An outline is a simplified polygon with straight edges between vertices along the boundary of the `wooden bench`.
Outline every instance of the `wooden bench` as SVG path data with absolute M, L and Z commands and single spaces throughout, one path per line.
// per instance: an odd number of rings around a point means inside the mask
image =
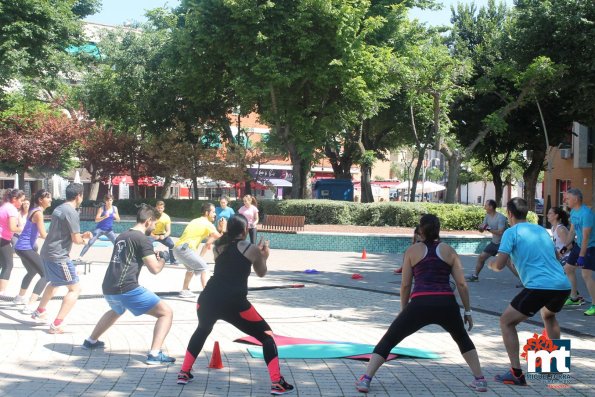
M 266 215 L 264 220 L 261 224 L 259 231 L 265 232 L 282 233 L 291 233 L 295 234 L 299 231 L 303 231 L 305 222 L 305 216 L 296 216 L 274 215 Z
M 79 214 L 80 220 L 88 221 L 90 220 L 94 221 L 96 216 L 97 211 L 97 207 L 80 207 L 79 210 Z

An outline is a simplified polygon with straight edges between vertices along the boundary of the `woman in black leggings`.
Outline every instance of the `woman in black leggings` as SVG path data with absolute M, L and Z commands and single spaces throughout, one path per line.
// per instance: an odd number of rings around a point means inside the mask
M 178 375 L 178 384 L 186 384 L 194 378 L 190 371 L 207 338 L 211 332 L 215 323 L 220 319 L 229 323 L 260 341 L 272 384 L 270 394 L 281 395 L 292 391 L 294 387 L 286 382 L 280 372 L 277 349 L 272 330 L 247 299 L 247 282 L 252 266 L 259 277 L 264 277 L 267 271 L 266 261 L 269 255 L 268 242 L 261 242 L 257 245 L 245 241 L 248 231 L 248 222 L 243 215 L 237 214 L 228 221 L 227 230 L 220 239 L 216 241 L 214 250 L 215 262 L 214 273 L 198 298 L 197 311 L 199 323 L 190 340 L 181 370 Z
M 431 324 L 438 324 L 446 330 L 457 344 L 462 355 L 472 371 L 474 379 L 468 386 L 477 391 L 487 391 L 487 383 L 482 373 L 476 349 L 465 329 L 464 323 L 469 323 L 469 331 L 474 324 L 471 315 L 469 296 L 461 262 L 453 248 L 439 241 L 440 220 L 434 215 L 428 214 L 421 217 L 419 227 L 423 242 L 414 243 L 405 253 L 403 267 L 401 289 L 401 311 L 377 345 L 371 357 L 365 374 L 355 383 L 358 391 L 367 393 L 373 376 L 386 359 L 393 348 L 405 338 L 425 326 Z M 449 281 L 451 273 L 456 282 L 465 311 L 463 320 L 460 315 L 459 308 Z M 411 294 L 412 279 L 416 280 Z
M 26 304 L 21 312 L 24 314 L 33 314 L 33 309 L 29 306 L 36 302 L 47 285 L 42 261 L 37 249 L 36 241 L 38 237 L 45 239 L 47 235 L 44 223 L 43 211 L 51 205 L 52 201 L 50 192 L 44 189 L 37 191 L 33 199 L 33 207 L 29 212 L 23 231 L 20 235 L 15 245 L 15 252 L 20 258 L 27 272 L 22 281 L 19 293 L 13 301 L 18 304 Z M 31 296 L 27 304 L 25 296 L 32 280 L 38 273 L 40 278 L 35 285 Z

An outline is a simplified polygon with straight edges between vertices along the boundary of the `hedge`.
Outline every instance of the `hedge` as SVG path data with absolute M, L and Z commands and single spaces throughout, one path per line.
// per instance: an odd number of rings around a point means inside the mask
M 475 230 L 485 217 L 485 209 L 480 206 L 456 204 L 418 203 L 399 202 L 359 203 L 325 200 L 289 200 L 275 201 L 267 200 L 258 204 L 262 215 L 270 214 L 287 215 L 305 215 L 307 224 L 328 224 L 374 226 L 387 226 L 416 227 L 422 214 L 432 213 L 440 217 L 443 230 Z M 531 211 L 527 218 L 532 223 L 537 223 L 538 216 Z M 498 211 L 506 213 L 502 208 Z
M 346 225 L 416 227 L 421 215 L 429 213 L 437 215 L 441 221 L 442 230 L 475 230 L 483 220 L 486 212 L 482 206 L 455 204 L 420 203 L 396 202 L 362 203 L 314 199 L 312 200 L 264 200 L 258 203 L 261 220 L 268 214 L 287 215 L 305 215 L 307 224 L 325 224 Z M 201 205 L 206 201 L 165 199 L 166 214 L 178 218 L 190 219 L 200 216 Z M 119 200 L 114 202 L 122 215 L 136 215 L 140 202 L 155 205 L 156 199 L 131 200 Z M 244 204 L 239 200 L 228 203 L 236 212 Z M 538 217 L 534 212 L 530 212 L 527 217 L 529 222 L 537 223 Z M 85 200 L 82 205 L 87 206 L 98 205 L 102 202 Z M 48 214 L 64 200 L 54 200 Z M 501 208 L 497 210 L 505 215 L 505 210 Z M 215 201 L 210 201 L 217 206 Z

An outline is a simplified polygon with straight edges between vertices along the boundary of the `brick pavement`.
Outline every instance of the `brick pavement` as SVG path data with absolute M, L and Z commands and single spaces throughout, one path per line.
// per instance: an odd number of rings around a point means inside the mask
M 126 315 L 102 337 L 107 346 L 105 351 L 85 351 L 79 347 L 107 306 L 103 299 L 88 297 L 99 293 L 110 248 L 92 248 L 89 254 L 98 261 L 89 274 L 82 276 L 83 296 L 67 320 L 68 334 L 48 335 L 45 327 L 34 325 L 9 302 L 0 302 L 0 396 L 260 396 L 269 395 L 269 380 L 264 361 L 250 357 L 245 346 L 232 341 L 243 334 L 226 323 L 218 322 L 194 368 L 195 381 L 184 387 L 175 384 L 179 363 L 171 366 L 148 366 L 144 364 L 154 322 L 151 317 Z M 277 334 L 326 340 L 340 340 L 375 344 L 399 311 L 399 277 L 392 274 L 400 255 L 369 255 L 365 262 L 352 253 L 286 251 L 273 251 L 269 263 L 269 275 L 263 279 L 251 276 L 250 287 L 284 285 L 304 281 L 305 289 L 272 289 L 250 292 L 251 301 Z M 391 361 L 382 367 L 373 381 L 370 396 L 468 396 L 477 394 L 466 387 L 471 375 L 450 336 L 438 327 L 430 326 L 405 339 L 401 346 L 421 347 L 441 353 L 439 360 L 404 359 Z M 471 334 L 488 380 L 507 368 L 507 357 L 502 345 L 496 314 L 515 293 L 512 278 L 503 273 L 486 272 L 481 281 L 470 286 L 476 326 Z M 559 390 L 534 382 L 527 388 L 513 387 L 490 382 L 488 396 L 558 396 L 590 396 L 595 380 L 593 318 L 585 317 L 579 312 L 565 310 L 562 326 L 569 324 L 583 336 L 571 336 L 572 348 L 571 388 Z M 355 377 L 364 371 L 366 363 L 346 359 L 310 360 L 281 360 L 282 373 L 296 386 L 295 396 L 358 396 L 353 385 Z M 193 299 L 165 298 L 175 311 L 174 324 L 164 346 L 166 352 L 182 361 L 188 339 L 197 325 Z M 140 283 L 155 291 L 168 292 L 180 289 L 184 271 L 180 267 L 168 267 L 156 277 L 144 269 Z M 216 370 L 207 368 L 214 341 L 220 342 L 224 369 Z M 15 294 L 24 271 L 17 260 L 9 291 Z M 541 327 L 526 323 L 519 326 L 521 340 L 541 331 Z M 475 256 L 463 257 L 465 268 L 472 269 Z M 303 269 L 315 268 L 323 272 L 317 275 L 304 275 Z M 362 273 L 364 280 L 356 281 L 349 277 L 354 272 Z M 49 307 L 50 314 L 55 314 L 59 303 L 53 300 Z M 199 286 L 198 280 L 193 280 L 193 287 Z

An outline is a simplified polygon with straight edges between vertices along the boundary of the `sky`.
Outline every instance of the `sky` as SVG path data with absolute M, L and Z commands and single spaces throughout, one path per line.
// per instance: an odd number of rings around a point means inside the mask
M 103 0 L 103 5 L 100 12 L 86 18 L 87 21 L 111 25 L 120 25 L 128 21 L 133 21 L 142 22 L 146 20 L 144 16 L 145 10 L 164 6 L 171 8 L 178 6 L 181 1 L 177 0 Z M 450 5 L 455 5 L 459 2 L 468 3 L 475 2 L 478 6 L 487 5 L 488 0 L 442 0 L 443 9 L 439 11 L 424 11 L 417 9 L 413 9 L 410 13 L 411 16 L 427 23 L 432 26 L 445 25 L 450 25 Z M 514 0 L 502 0 L 511 8 Z

